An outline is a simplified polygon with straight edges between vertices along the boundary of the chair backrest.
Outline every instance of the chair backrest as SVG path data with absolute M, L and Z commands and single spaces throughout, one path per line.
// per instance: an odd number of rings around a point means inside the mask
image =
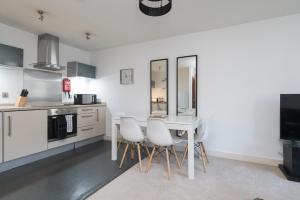
M 198 132 L 195 138 L 196 141 L 201 141 L 199 140 L 203 141 L 207 139 L 208 137 L 208 132 L 207 125 L 205 121 L 203 121 L 201 126 L 202 127 L 198 129 L 199 133 Z
M 155 145 L 164 146 L 169 146 L 173 144 L 173 140 L 171 134 L 169 130 L 161 119 L 150 119 L 148 120 L 147 129 L 147 136 L 150 141 L 151 142 Z
M 142 131 L 138 124 L 137 123 L 134 117 L 130 117 L 122 116 L 120 118 L 120 133 L 125 140 L 132 142 L 141 142 L 144 140 L 144 136 Z

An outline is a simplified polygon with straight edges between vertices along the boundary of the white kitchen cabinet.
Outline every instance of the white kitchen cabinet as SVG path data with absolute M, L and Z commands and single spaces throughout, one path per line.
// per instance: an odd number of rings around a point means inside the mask
M 92 113 L 96 113 L 97 111 L 97 107 L 81 107 L 83 108 L 78 108 L 78 113 L 79 115 Z
M 96 67 L 94 66 L 82 63 L 80 63 L 75 61 L 73 62 L 68 62 L 67 65 L 67 76 L 70 77 L 84 77 L 91 78 L 95 79 L 96 77 Z
M 78 136 L 77 136 L 79 141 L 90 138 L 98 136 L 96 132 L 96 126 L 94 125 L 90 126 L 89 126 L 78 128 Z
M 91 125 L 95 125 L 97 123 L 98 119 L 97 112 L 92 113 L 80 114 L 77 117 L 78 127 L 82 127 Z
M 2 144 L 3 146 L 3 140 L 2 142 L 3 136 L 2 129 L 3 131 L 2 126 L 3 128 L 2 123 L 2 112 L 0 112 L 0 163 L 4 162 L 3 161 L 3 148 Z
M 25 156 L 43 151 L 47 149 L 47 110 L 34 110 L 32 111 L 24 111 L 8 112 L 4 112 L 3 116 L 4 136 L 4 161 L 8 161 Z
M 99 106 L 101 107 L 97 107 L 97 118 L 96 131 L 97 135 L 104 135 L 106 131 L 106 107 L 104 106 Z
M 106 116 L 106 107 L 102 106 L 99 106 L 95 107 L 87 107 L 79 109 L 79 113 L 77 117 L 78 131 L 78 136 L 77 136 L 79 141 L 82 140 L 98 136 L 105 134 L 105 128 L 106 120 L 105 122 Z

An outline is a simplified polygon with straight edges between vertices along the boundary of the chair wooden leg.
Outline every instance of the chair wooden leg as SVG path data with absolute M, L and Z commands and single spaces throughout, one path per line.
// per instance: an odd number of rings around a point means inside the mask
M 182 167 L 185 159 L 186 159 L 188 151 L 188 145 L 186 145 L 183 157 L 181 163 L 181 167 Z
M 147 145 L 145 143 L 144 145 L 144 149 L 145 148 L 149 159 L 150 156 L 150 152 Z
M 119 166 L 119 168 L 121 168 L 123 164 L 125 158 L 129 145 L 130 144 L 126 144 L 126 146 L 122 157 L 121 162 Z
M 142 167 L 141 154 L 140 144 L 137 144 L 138 155 L 139 163 L 140 170 L 142 173 Z
M 166 155 L 167 165 L 168 175 L 168 179 L 170 179 L 171 173 L 170 165 L 169 156 L 169 152 L 167 147 L 166 150 Z
M 162 148 L 158 147 L 157 161 L 159 164 L 161 160 L 161 154 L 159 150 Z
M 200 150 L 200 154 L 203 166 L 204 171 L 206 174 L 206 162 L 204 152 L 201 145 L 199 145 Z
M 172 148 L 167 150 L 169 150 L 169 159 L 171 160 L 173 152 L 172 153 Z
M 134 158 L 134 144 L 131 144 L 130 153 L 130 159 L 133 160 Z
M 209 164 L 209 162 L 205 148 L 203 142 L 200 142 L 200 144 L 202 147 L 207 164 L 208 162 Z
M 121 145 L 122 141 L 121 139 L 118 143 L 117 148 L 118 151 Z
M 155 153 L 156 147 L 154 146 L 152 150 L 152 152 L 148 161 L 147 168 L 146 167 L 146 171 L 147 173 L 150 169 L 152 162 L 153 157 Z
M 177 167 L 180 168 L 181 168 L 181 167 L 177 154 L 174 146 L 172 146 L 172 149 L 177 163 Z

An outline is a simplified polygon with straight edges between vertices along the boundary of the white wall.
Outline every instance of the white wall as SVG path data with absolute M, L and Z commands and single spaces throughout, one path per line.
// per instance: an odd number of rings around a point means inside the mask
M 32 68 L 31 64 L 37 62 L 37 42 L 38 36 L 34 34 L 11 27 L 0 23 L 0 43 L 17 47 L 24 49 L 24 68 Z M 4 68 L 0 66 L 0 103 L 14 103 L 21 90 L 23 86 L 23 80 L 22 71 L 18 70 L 10 68 L 11 69 Z M 85 63 L 90 64 L 90 52 L 78 49 L 62 43 L 60 42 L 59 50 L 60 52 L 60 64 L 67 67 L 67 62 L 72 61 L 77 61 Z M 1 95 L 3 92 L 9 92 L 9 99 L 3 99 Z M 88 85 L 80 85 L 81 89 L 87 88 L 88 90 Z M 77 90 L 76 86 L 74 89 Z
M 94 87 L 98 89 L 102 99 L 107 102 L 110 112 L 149 113 L 149 63 L 150 59 L 169 58 L 169 106 L 171 115 L 176 113 L 176 57 L 193 54 L 198 54 L 199 58 L 198 69 L 198 100 L 199 116 L 208 119 L 210 137 L 207 143 L 207 148 L 212 152 L 254 157 L 280 160 L 281 145 L 279 139 L 279 93 L 300 93 L 300 15 L 289 16 L 251 23 L 215 30 L 132 45 L 115 48 L 93 53 L 91 58 L 93 63 L 99 67 L 98 73 L 99 81 Z M 135 69 L 135 85 L 119 85 L 119 69 L 131 67 Z M 110 134 L 110 119 L 108 123 L 107 130 Z

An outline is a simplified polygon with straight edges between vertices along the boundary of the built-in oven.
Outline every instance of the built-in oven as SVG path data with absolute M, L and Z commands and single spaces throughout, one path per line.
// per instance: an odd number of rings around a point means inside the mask
M 77 109 L 75 108 L 63 108 L 61 109 L 49 109 L 48 112 L 48 142 L 50 142 L 76 136 L 77 134 Z

